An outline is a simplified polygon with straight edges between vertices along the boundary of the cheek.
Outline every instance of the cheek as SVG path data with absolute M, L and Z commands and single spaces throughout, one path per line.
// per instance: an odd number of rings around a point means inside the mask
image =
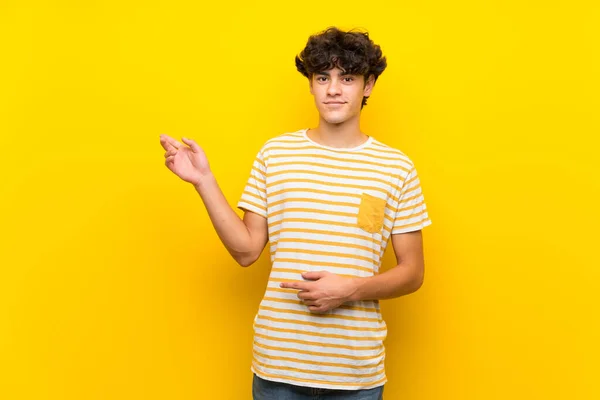
M 362 101 L 362 99 L 364 95 L 364 90 L 363 92 L 362 88 L 356 88 L 354 95 L 354 99 L 359 99 L 357 100 Z
M 324 87 L 320 85 L 314 85 L 312 89 L 312 93 L 316 96 L 323 96 L 325 93 L 326 95 Z

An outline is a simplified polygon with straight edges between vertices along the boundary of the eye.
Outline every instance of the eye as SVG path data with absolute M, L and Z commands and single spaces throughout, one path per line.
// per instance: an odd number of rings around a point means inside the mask
M 349 77 L 345 77 L 343 78 L 346 82 L 350 82 L 354 81 L 354 78 L 350 76 Z
M 325 76 L 319 76 L 315 79 L 319 82 L 325 82 L 327 79 L 327 77 Z

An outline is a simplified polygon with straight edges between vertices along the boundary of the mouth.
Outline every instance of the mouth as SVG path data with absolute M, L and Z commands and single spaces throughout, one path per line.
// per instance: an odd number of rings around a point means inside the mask
M 344 102 L 324 102 L 324 104 L 331 105 L 341 105 L 346 103 Z

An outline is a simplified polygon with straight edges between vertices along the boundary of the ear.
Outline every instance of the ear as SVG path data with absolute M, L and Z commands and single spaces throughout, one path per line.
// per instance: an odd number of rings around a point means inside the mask
M 375 84 L 375 79 L 374 75 L 370 75 L 365 83 L 364 92 L 363 90 L 363 95 L 366 97 L 370 96 Z
M 309 80 L 309 86 L 310 94 L 313 95 L 314 95 L 313 90 L 313 85 L 312 78 L 307 79 Z

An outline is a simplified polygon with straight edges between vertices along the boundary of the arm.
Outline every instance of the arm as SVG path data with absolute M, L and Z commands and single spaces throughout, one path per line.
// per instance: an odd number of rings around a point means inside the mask
M 211 174 L 204 177 L 194 186 L 201 197 L 216 231 L 223 244 L 238 264 L 245 267 L 250 265 L 256 261 L 262 252 L 268 239 L 266 218 L 250 211 L 245 212 L 243 220 L 238 217 L 226 200 L 213 175 Z
M 169 169 L 183 180 L 193 184 L 202 199 L 214 227 L 220 239 L 233 258 L 242 266 L 250 266 L 260 255 L 268 239 L 266 218 L 252 212 L 246 212 L 242 221 L 228 203 L 211 171 L 204 151 L 192 140 L 184 138 L 184 142 L 187 146 L 166 135 L 161 135 L 160 140 L 161 144 L 165 150 L 165 164 Z
M 279 285 L 284 288 L 299 289 L 298 298 L 303 301 L 310 311 L 320 313 L 336 308 L 346 302 L 353 301 L 386 299 L 397 297 L 411 293 L 419 289 L 423 282 L 424 268 L 422 234 L 419 230 L 411 232 L 392 235 L 392 241 L 396 256 L 398 265 L 390 270 L 378 275 L 363 278 L 345 277 L 326 271 L 314 271 L 303 273 L 302 277 L 309 281 L 301 281 L 284 282 Z
M 396 257 L 397 265 L 391 269 L 381 274 L 370 277 L 354 279 L 353 292 L 349 297 L 349 301 L 369 300 L 380 299 L 387 299 L 409 294 L 419 289 L 422 285 L 424 277 L 424 262 L 422 236 L 421 230 L 411 232 L 392 235 L 392 243 Z

